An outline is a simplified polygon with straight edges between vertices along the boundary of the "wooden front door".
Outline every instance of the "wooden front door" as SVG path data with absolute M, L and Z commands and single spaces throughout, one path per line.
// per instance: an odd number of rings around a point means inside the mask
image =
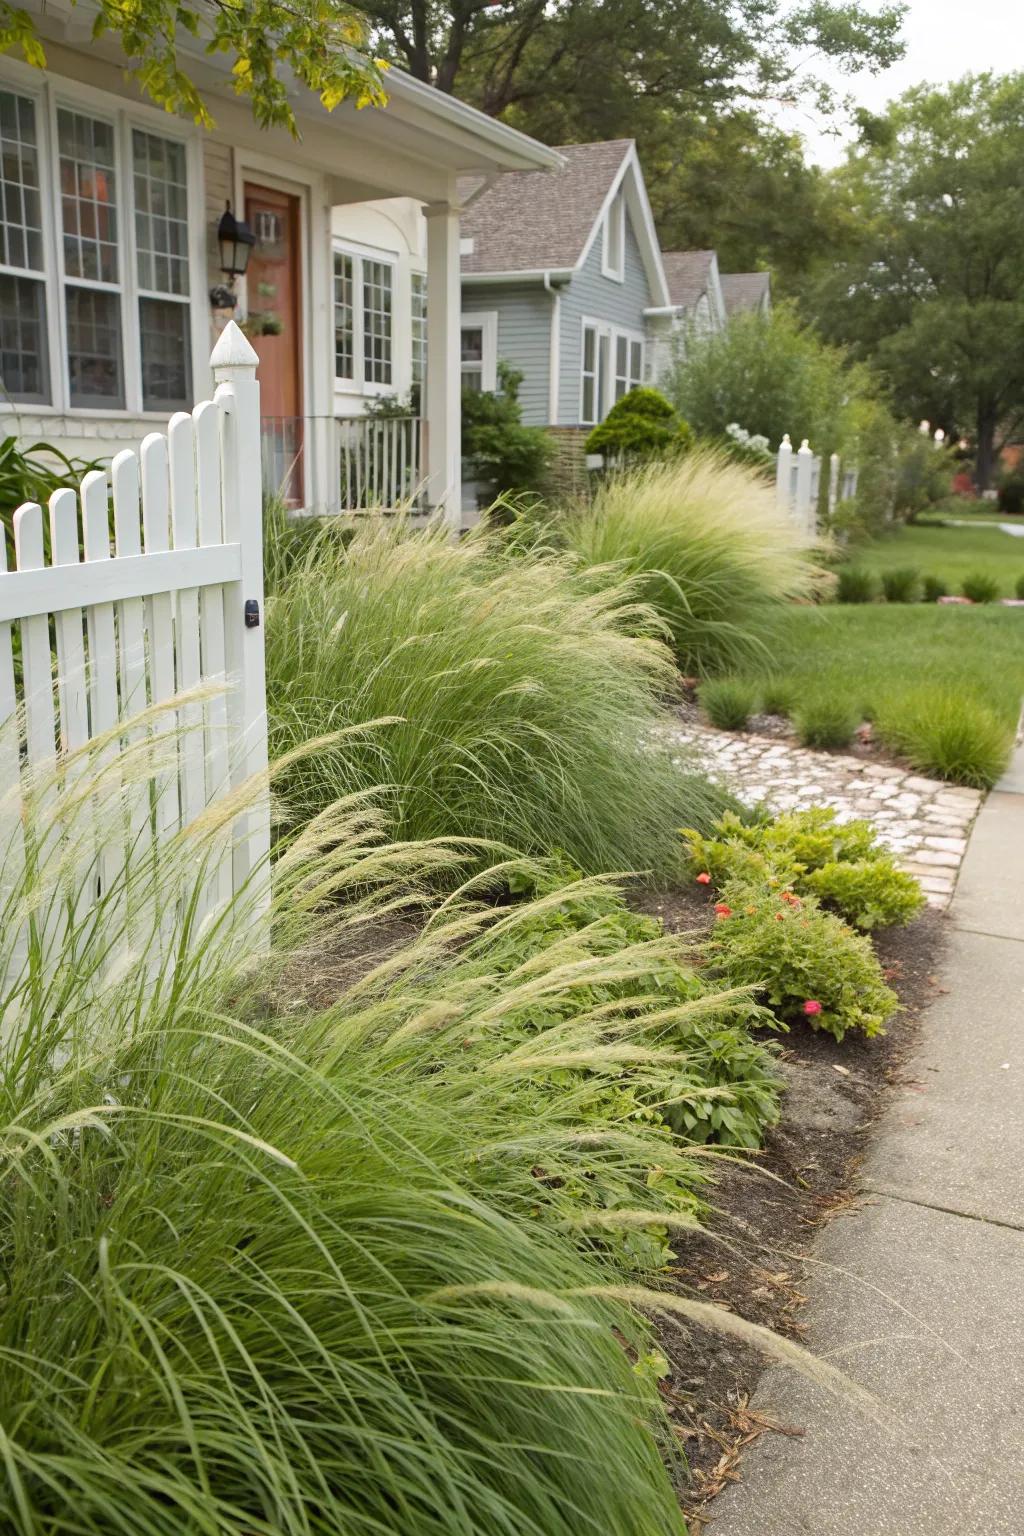
M 248 267 L 246 288 L 250 339 L 258 355 L 264 449 L 265 490 L 281 490 L 289 505 L 303 504 L 303 450 L 301 206 L 299 197 L 248 182 L 245 187 L 245 218 L 256 239 Z

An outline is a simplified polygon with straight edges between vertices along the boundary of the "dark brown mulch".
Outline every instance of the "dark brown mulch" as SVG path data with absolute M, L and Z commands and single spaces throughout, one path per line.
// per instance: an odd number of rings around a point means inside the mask
M 707 1235 L 678 1242 L 671 1282 L 683 1293 L 727 1307 L 747 1319 L 799 1341 L 807 1273 L 804 1263 L 819 1227 L 856 1200 L 857 1171 L 865 1143 L 914 1040 L 921 1014 L 937 993 L 936 973 L 944 941 L 945 919 L 928 912 L 907 928 L 887 930 L 876 938 L 876 952 L 904 1007 L 884 1038 L 868 1040 L 850 1035 L 840 1045 L 830 1035 L 799 1029 L 783 1037 L 782 1067 L 787 1085 L 781 1124 L 769 1135 L 763 1154 L 750 1166 L 728 1167 L 719 1181 Z M 675 1320 L 659 1319 L 660 1342 L 672 1368 L 662 1390 L 689 1468 L 679 1493 L 695 1536 L 705 1529 L 710 1503 L 732 1477 L 742 1450 L 765 1432 L 799 1433 L 799 1427 L 771 1423 L 751 1411 L 748 1403 L 766 1363 L 757 1352 L 726 1337 Z M 709 926 L 709 898 L 690 889 L 677 893 L 642 896 L 637 904 L 662 917 L 671 929 L 690 932 Z

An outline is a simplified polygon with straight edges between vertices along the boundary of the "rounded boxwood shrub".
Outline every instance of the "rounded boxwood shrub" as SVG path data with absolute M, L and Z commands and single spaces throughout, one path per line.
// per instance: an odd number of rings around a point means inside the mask
M 757 705 L 757 695 L 750 685 L 738 679 L 723 678 L 709 681 L 702 685 L 699 692 L 699 702 L 710 723 L 719 729 L 731 731 L 741 731 L 747 728 L 750 715 L 755 712 Z
M 660 392 L 650 387 L 637 386 L 617 401 L 604 420 L 589 435 L 586 441 L 586 452 L 601 453 L 614 461 L 646 459 L 669 456 L 685 452 L 692 444 L 693 435 L 689 426 Z

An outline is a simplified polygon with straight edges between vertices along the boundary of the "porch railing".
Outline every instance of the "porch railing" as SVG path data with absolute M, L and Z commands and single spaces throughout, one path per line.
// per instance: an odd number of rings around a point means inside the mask
M 407 507 L 417 510 L 424 506 L 422 420 L 415 416 L 341 418 L 336 424 L 342 508 L 349 511 L 391 511 Z
M 263 417 L 261 424 L 261 448 L 264 486 L 279 493 L 290 508 L 327 512 L 391 512 L 409 507 L 413 512 L 426 510 L 425 482 L 424 425 L 421 417 L 404 415 L 341 418 Z M 313 461 L 317 442 L 330 456 L 330 482 L 319 487 Z

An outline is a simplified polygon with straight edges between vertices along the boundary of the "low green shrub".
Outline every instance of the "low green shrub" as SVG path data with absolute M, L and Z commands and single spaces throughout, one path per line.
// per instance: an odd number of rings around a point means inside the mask
M 739 679 L 721 678 L 710 680 L 702 684 L 699 691 L 699 702 L 710 724 L 722 730 L 742 731 L 747 728 L 750 716 L 757 710 L 757 694 L 752 685 Z
M 854 925 L 863 929 L 909 922 L 925 905 L 918 881 L 897 867 L 891 855 L 880 844 L 874 827 L 866 820 L 839 822 L 832 808 L 815 808 L 757 822 L 745 822 L 733 813 L 726 813 L 708 836 L 689 828 L 682 832 L 691 873 L 709 872 L 717 889 L 732 881 L 765 885 L 769 890 L 815 896 Z
M 1015 594 L 1018 600 L 1024 600 L 1024 574 L 1021 574 L 1017 579 L 1015 586 Z
M 995 601 L 999 597 L 1000 585 L 996 578 L 984 572 L 977 572 L 967 576 L 963 579 L 961 588 L 963 595 L 975 603 L 985 604 Z
M 769 678 L 762 684 L 761 699 L 761 707 L 766 714 L 781 717 L 788 717 L 794 709 L 796 690 L 787 680 Z
M 890 603 L 911 603 L 919 600 L 922 588 L 920 572 L 916 568 L 901 567 L 885 571 L 881 575 L 882 592 L 886 601 Z
M 1012 745 L 1013 730 L 986 705 L 958 692 L 925 688 L 908 691 L 879 715 L 878 727 L 881 738 L 921 773 L 978 788 L 991 788 L 1005 769 Z
M 778 509 L 773 488 L 757 474 L 725 459 L 721 453 L 700 446 L 679 460 L 610 477 L 601 487 L 592 505 L 571 515 L 565 524 L 569 543 L 587 567 L 604 579 L 628 573 L 668 627 L 681 669 L 688 675 L 707 676 L 736 669 L 752 659 L 765 661 L 775 620 L 789 599 L 810 591 L 811 570 L 792 519 Z
M 631 461 L 666 457 L 685 453 L 692 445 L 693 435 L 688 425 L 659 391 L 651 387 L 637 386 L 626 393 L 614 404 L 603 421 L 590 432 L 585 444 L 587 453 L 604 454 L 614 464 L 627 464 Z
M 1007 472 L 1002 476 L 998 488 L 998 505 L 1000 510 L 1011 515 L 1017 515 L 1024 511 L 1024 473 L 1018 468 Z
M 851 1028 L 871 1037 L 884 1032 L 884 1026 L 899 1005 L 895 994 L 887 987 L 869 938 L 855 932 L 835 914 L 823 910 L 813 896 L 801 898 L 787 891 L 770 891 L 765 885 L 731 881 L 721 890 L 721 914 L 708 948 L 712 970 L 730 985 L 761 987 L 761 994 L 783 1023 L 804 1022 L 815 1030 L 824 1029 L 840 1041 Z
M 280 793 L 292 817 L 309 818 L 345 794 L 383 787 L 399 838 L 454 836 L 490 839 L 536 854 L 560 848 L 583 870 L 645 869 L 672 876 L 666 827 L 716 814 L 723 796 L 680 767 L 658 743 L 659 728 L 670 720 L 662 702 L 678 688 L 678 677 L 655 617 L 623 582 L 595 584 L 567 558 L 503 558 L 500 533 L 483 530 L 455 545 L 441 526 L 418 532 L 400 519 L 365 519 L 347 544 L 327 530 L 267 602 L 268 701 L 272 750 L 279 755 L 312 738 L 351 728 L 292 765 L 280 780 Z
M 462 453 L 467 465 L 467 475 L 489 484 L 495 494 L 540 490 L 543 486 L 553 451 L 551 439 L 543 428 L 524 425 L 518 394 L 523 375 L 501 360 L 497 369 L 497 389 L 493 391 L 464 389 L 462 393 Z
M 941 598 L 947 595 L 948 589 L 946 582 L 942 578 L 932 575 L 925 575 L 923 582 L 923 600 L 928 603 L 935 603 Z
M 805 700 L 794 713 L 794 723 L 799 741 L 804 747 L 837 750 L 849 745 L 860 722 L 859 712 L 845 699 L 823 695 Z
M 836 602 L 847 604 L 862 604 L 874 601 L 878 590 L 876 578 L 872 572 L 857 567 L 842 566 L 837 573 Z
M 873 857 L 852 862 L 834 861 L 809 872 L 801 881 L 799 887 L 813 894 L 825 905 L 835 909 L 849 922 L 863 931 L 885 926 L 904 925 L 920 914 L 925 905 L 925 898 L 919 883 L 913 876 L 899 868 L 893 858 L 884 856 Z

